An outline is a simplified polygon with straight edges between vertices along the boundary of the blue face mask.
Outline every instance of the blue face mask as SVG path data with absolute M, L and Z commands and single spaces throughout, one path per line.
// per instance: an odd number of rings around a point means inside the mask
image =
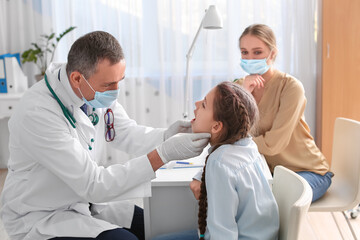
M 94 99 L 89 101 L 85 99 L 80 89 L 81 88 L 78 88 L 82 97 L 83 100 L 86 104 L 91 106 L 95 108 L 108 108 L 117 98 L 119 94 L 120 89 L 119 88 L 116 90 L 110 90 L 102 92 L 95 91 L 88 82 L 83 75 L 82 76 L 85 80 L 85 81 L 95 93 Z
M 265 73 L 269 70 L 270 66 L 271 65 L 267 65 L 267 58 L 263 59 L 241 59 L 241 61 L 240 65 L 244 71 L 251 75 L 253 74 L 257 74 L 261 75 Z M 271 53 L 271 51 L 269 55 L 270 57 Z
M 240 65 L 244 71 L 251 75 L 252 74 L 257 74 L 261 75 L 267 72 L 270 67 L 266 62 L 266 58 L 264 59 L 241 59 L 241 61 Z

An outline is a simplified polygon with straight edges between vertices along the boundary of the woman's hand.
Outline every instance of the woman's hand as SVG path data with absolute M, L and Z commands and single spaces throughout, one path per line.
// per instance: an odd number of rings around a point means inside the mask
M 255 88 L 263 88 L 265 80 L 264 79 L 261 75 L 257 74 L 252 74 L 254 75 L 249 75 L 245 77 L 243 83 L 243 87 L 251 93 L 252 93 Z
M 200 192 L 201 185 L 201 181 L 196 180 L 194 179 L 189 185 L 191 190 L 192 190 L 193 193 L 195 198 L 198 200 L 199 200 Z

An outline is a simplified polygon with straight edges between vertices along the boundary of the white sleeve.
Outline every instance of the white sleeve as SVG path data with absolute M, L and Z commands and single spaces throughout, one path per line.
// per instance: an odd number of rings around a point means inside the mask
M 202 170 L 200 170 L 194 175 L 193 180 L 197 180 L 201 182 L 201 180 L 203 172 L 203 168 L 200 169 Z
M 19 139 L 21 147 L 23 146 L 22 152 L 30 159 L 37 162 L 64 182 L 80 196 L 90 202 L 97 203 L 123 199 L 122 195 L 131 195 L 132 189 L 139 187 L 143 189 L 140 195 L 144 194 L 148 194 L 149 181 L 155 177 L 152 167 L 146 155 L 134 159 L 123 165 L 119 164 L 115 164 L 107 168 L 99 166 L 92 160 L 87 150 L 83 148 L 78 138 L 71 135 L 69 127 L 59 114 L 46 109 L 38 109 L 35 111 L 28 111 L 22 122 L 17 122 L 18 126 L 26 137 Z

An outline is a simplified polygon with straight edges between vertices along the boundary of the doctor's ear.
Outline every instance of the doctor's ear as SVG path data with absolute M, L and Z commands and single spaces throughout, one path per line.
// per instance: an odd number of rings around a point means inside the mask
M 83 79 L 80 72 L 76 71 L 75 71 L 71 73 L 69 77 L 69 81 L 70 81 L 72 86 L 75 88 L 79 88 L 81 83 Z
M 216 121 L 214 125 L 212 126 L 211 130 L 211 134 L 218 134 L 223 128 L 223 123 L 220 121 Z

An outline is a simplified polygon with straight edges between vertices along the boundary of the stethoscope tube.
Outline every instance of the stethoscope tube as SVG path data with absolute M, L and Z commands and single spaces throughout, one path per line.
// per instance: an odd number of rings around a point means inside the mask
M 52 88 L 49 83 L 47 79 L 47 75 L 45 73 L 44 80 L 45 78 L 45 82 L 49 90 L 53 96 L 60 106 L 62 110 L 64 115 L 72 126 L 74 128 L 76 128 L 76 121 L 75 119 L 70 112 L 61 101 Z M 91 144 L 87 142 L 85 137 L 81 130 L 79 129 L 78 133 L 88 146 L 89 150 L 92 150 L 92 148 Z M 91 139 L 91 143 L 93 143 L 95 139 Z
M 44 76 L 45 82 L 49 90 L 53 96 L 60 106 L 62 110 L 64 115 L 68 120 L 70 124 L 71 124 L 73 128 L 76 128 L 75 124 L 76 122 L 75 118 L 74 118 L 70 112 L 64 105 L 58 97 L 50 85 L 47 79 L 47 75 L 45 73 L 45 78 Z

